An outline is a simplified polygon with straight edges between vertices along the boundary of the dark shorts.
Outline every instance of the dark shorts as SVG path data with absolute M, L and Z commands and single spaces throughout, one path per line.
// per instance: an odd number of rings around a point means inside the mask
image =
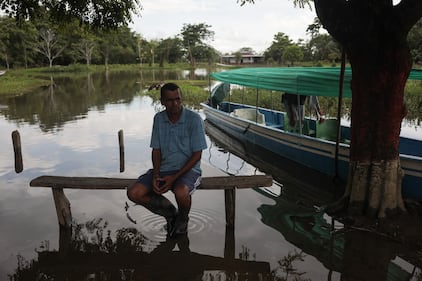
M 174 184 L 172 188 L 173 190 L 174 186 L 181 184 L 186 185 L 187 185 L 189 189 L 189 193 L 192 194 L 200 184 L 201 179 L 201 175 L 198 173 L 191 170 L 178 178 Z M 147 187 L 152 191 L 153 170 L 151 169 L 144 174 L 140 176 L 137 180 L 137 182 L 142 184 Z M 174 174 L 178 172 L 179 171 L 168 171 L 164 172 L 160 172 L 160 177 L 164 177 L 165 176 Z

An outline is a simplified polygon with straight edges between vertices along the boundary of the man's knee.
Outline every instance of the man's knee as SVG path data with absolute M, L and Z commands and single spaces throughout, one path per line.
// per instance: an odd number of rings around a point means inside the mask
M 189 187 L 186 185 L 180 185 L 176 187 L 173 189 L 177 201 L 180 202 L 189 202 L 191 201 L 191 197 Z
M 134 185 L 132 185 L 128 187 L 127 190 L 127 195 L 128 199 L 132 201 L 133 202 L 135 202 L 136 195 L 136 191 Z
M 178 185 L 174 187 L 173 192 L 174 192 L 176 197 L 179 196 L 188 196 L 190 192 L 188 186 L 184 184 L 180 184 L 182 185 Z
M 138 183 L 134 183 L 134 184 L 128 187 L 127 190 L 127 198 L 133 202 L 138 203 L 141 201 L 143 201 L 143 198 L 146 194 L 147 188 L 142 185 Z

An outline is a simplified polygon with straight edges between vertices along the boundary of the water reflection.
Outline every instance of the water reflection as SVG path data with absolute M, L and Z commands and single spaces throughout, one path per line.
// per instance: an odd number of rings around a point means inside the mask
M 145 91 L 151 84 L 168 80 L 177 80 L 192 79 L 201 80 L 208 79 L 208 69 L 199 69 L 183 71 L 161 70 L 141 71 L 137 72 L 131 71 L 124 71 L 111 74 L 107 72 L 93 74 L 89 73 L 83 76 L 71 77 L 50 77 L 50 83 L 31 94 L 22 95 L 11 97 L 0 97 L 0 114 L 4 115 L 7 120 L 13 121 L 17 124 L 24 122 L 31 124 L 39 124 L 42 131 L 46 132 L 51 131 L 60 130 L 66 122 L 81 119 L 86 117 L 91 108 L 95 108 L 102 112 L 107 104 L 123 103 L 127 104 L 131 102 L 136 94 Z
M 11 276 L 15 281 L 30 280 L 185 280 L 271 280 L 270 265 L 266 262 L 254 261 L 249 259 L 249 252 L 248 248 L 243 248 L 238 258 L 234 258 L 234 253 L 228 253 L 223 257 L 218 257 L 197 253 L 191 250 L 188 234 L 172 238 L 158 244 L 150 240 L 135 228 L 121 228 L 116 231 L 116 239 L 112 239 L 111 231 L 107 229 L 108 225 L 103 219 L 97 219 L 81 224 L 73 223 L 71 237 L 68 242 L 69 246 L 65 251 L 51 251 L 47 242 L 43 242 L 38 251 L 37 261 L 26 262 L 23 257 L 19 257 L 17 270 Z M 233 239 L 226 239 L 226 243 L 232 243 Z M 229 249 L 234 249 L 233 245 L 225 245 Z
M 269 263 L 272 280 L 300 278 L 314 280 L 340 280 L 366 267 L 353 259 L 374 259 L 380 254 L 380 271 L 385 272 L 387 257 L 393 257 L 388 264 L 388 280 L 391 275 L 390 267 L 401 265 L 400 276 L 404 276 L 403 271 L 411 274 L 415 267 L 413 279 L 420 275 L 420 231 L 412 227 L 413 235 L 399 236 L 405 243 L 391 244 L 390 237 L 380 244 L 367 237 L 367 231 L 355 236 L 340 223 L 319 212 L 317 207 L 332 201 L 341 191 L 328 179 L 298 171 L 293 164 L 277 159 L 265 152 L 254 153 L 254 148 L 241 146 L 229 138 L 229 149 L 209 132 L 209 149 L 203 152 L 203 162 L 226 174 L 241 175 L 269 173 L 278 177 L 272 188 L 249 190 L 239 190 L 236 194 L 236 233 L 225 227 L 224 212 L 224 192 L 204 191 L 195 193 L 188 239 L 179 242 L 166 241 L 163 229 L 164 221 L 151 215 L 141 207 L 130 207 L 130 215 L 138 224 L 129 221 L 124 210 L 126 197 L 123 191 L 71 191 L 67 194 L 72 204 L 73 219 L 92 222 L 78 227 L 82 229 L 72 233 L 79 258 L 92 256 L 91 264 L 87 261 L 86 266 L 77 263 L 59 264 L 60 234 L 50 189 L 29 188 L 28 182 L 39 175 L 135 177 L 150 166 L 149 138 L 154 114 L 159 107 L 152 98 L 138 95 L 154 81 L 187 79 L 181 72 L 142 71 L 101 74 L 72 78 L 54 77 L 49 86 L 36 93 L 15 97 L 0 97 L 0 117 L 1 145 L 6 148 L 0 155 L 0 223 L 3 227 L 0 242 L 0 280 L 9 274 L 13 280 L 36 280 L 33 275 L 39 273 L 38 280 L 51 280 L 46 274 L 58 274 L 56 280 L 74 279 L 116 278 L 111 280 L 135 279 L 138 270 L 144 265 L 157 272 L 141 272 L 143 278 L 172 278 L 147 261 L 130 267 L 125 266 L 105 268 L 95 262 L 96 257 L 104 261 L 111 258 L 110 252 L 124 262 L 125 257 L 149 255 L 157 248 L 157 264 L 171 258 L 187 262 L 192 255 L 210 266 L 202 268 L 195 261 L 191 277 L 200 280 L 253 280 L 259 278 L 252 274 L 244 275 L 234 267 L 233 260 Z M 18 175 L 14 171 L 10 133 L 17 128 L 21 133 L 25 171 Z M 125 133 L 125 172 L 120 174 L 117 133 L 121 128 Z M 50 252 L 54 263 L 41 268 L 39 257 L 48 257 Z M 366 239 L 373 242 L 374 249 L 361 242 Z M 388 248 L 388 255 L 379 252 L 378 247 Z M 193 273 L 199 268 L 203 270 L 201 275 Z M 175 272 L 172 280 L 179 278 Z M 60 237 L 68 241 L 69 237 Z
M 202 68 L 198 68 L 194 69 L 186 70 L 182 71 L 182 76 L 183 74 L 184 79 L 197 80 L 206 80 L 208 79 L 209 71 L 208 69 Z
M 402 225 L 400 230 L 394 225 L 383 228 L 360 226 L 341 221 L 323 212 L 321 207 L 334 200 L 341 194 L 343 188 L 318 177 L 323 175 L 312 175 L 302 169 L 293 173 L 294 167 L 289 168 L 291 174 L 297 174 L 299 182 L 286 175 L 286 166 L 293 164 L 273 155 L 269 156 L 268 152 L 251 147 L 247 147 L 233 139 L 228 137 L 211 124 L 206 121 L 206 130 L 211 139 L 230 155 L 234 154 L 262 171 L 272 174 L 275 180 L 279 182 L 282 189 L 279 193 L 263 189 L 255 189 L 259 193 L 274 200 L 275 204 L 263 204 L 258 207 L 262 222 L 280 232 L 286 240 L 290 242 L 307 254 L 315 257 L 329 270 L 328 281 L 332 278 L 335 272 L 340 273 L 342 280 L 422 280 L 422 228 L 420 224 L 420 217 L 410 214 Z M 270 162 L 263 159 L 271 159 Z
M 32 94 L 3 98 L 0 102 L 8 107 L 0 109 L 0 113 L 8 120 L 14 121 L 19 124 L 23 122 L 31 124 L 38 124 L 42 131 L 47 132 L 53 130 L 60 130 L 66 122 L 85 118 L 91 108 L 96 107 L 99 111 L 104 110 L 105 104 L 122 103 L 128 103 L 132 101 L 136 92 L 138 85 L 134 84 L 134 79 L 128 79 L 127 73 L 121 73 L 108 77 L 103 74 L 89 74 L 85 77 L 74 78 L 64 77 L 51 78 L 49 85 Z M 126 79 L 121 79 L 123 75 Z M 133 73 L 130 75 L 137 75 Z

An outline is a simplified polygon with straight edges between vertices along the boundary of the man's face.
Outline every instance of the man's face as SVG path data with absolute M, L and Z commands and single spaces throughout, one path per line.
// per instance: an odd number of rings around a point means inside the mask
M 166 90 L 163 94 L 163 98 L 162 96 L 161 102 L 166 108 L 167 113 L 172 115 L 176 115 L 180 113 L 182 108 L 182 100 L 181 95 L 179 89 L 173 91 L 169 90 Z

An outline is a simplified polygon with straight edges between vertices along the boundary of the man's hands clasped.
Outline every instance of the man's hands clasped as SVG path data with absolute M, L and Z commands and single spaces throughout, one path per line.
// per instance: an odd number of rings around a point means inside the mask
M 155 193 L 159 194 L 163 194 L 167 192 L 172 186 L 177 178 L 175 175 L 168 175 L 164 177 L 154 176 L 153 183 L 153 189 Z

